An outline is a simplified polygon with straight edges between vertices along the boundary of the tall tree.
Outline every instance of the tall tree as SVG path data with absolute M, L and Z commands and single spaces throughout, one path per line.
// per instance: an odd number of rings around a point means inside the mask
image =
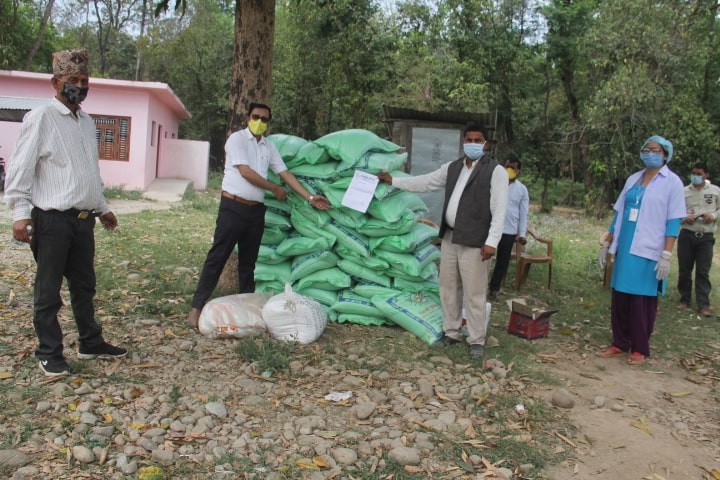
M 43 43 L 44 37 L 55 0 L 49 0 L 45 7 L 44 12 L 38 30 L 36 39 L 27 57 L 24 68 L 26 70 L 30 70 L 34 57 Z
M 272 66 L 275 18 L 275 1 L 261 0 L 236 0 L 235 21 L 235 43 L 233 57 L 232 79 L 230 93 L 230 107 L 229 130 L 233 131 L 243 126 L 246 118 L 246 111 L 248 104 L 253 100 L 271 104 L 272 84 Z

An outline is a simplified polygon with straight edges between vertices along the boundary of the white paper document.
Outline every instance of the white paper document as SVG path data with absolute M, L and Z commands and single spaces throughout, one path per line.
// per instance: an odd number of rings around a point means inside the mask
M 372 199 L 379 180 L 377 176 L 372 174 L 356 170 L 349 186 L 343 198 L 342 203 L 343 206 L 365 213 Z

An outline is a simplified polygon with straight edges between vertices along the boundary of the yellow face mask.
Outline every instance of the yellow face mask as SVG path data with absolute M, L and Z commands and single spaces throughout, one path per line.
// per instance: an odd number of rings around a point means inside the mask
M 506 170 L 508 174 L 509 178 L 510 181 L 514 180 L 517 176 L 517 175 L 516 171 L 512 168 L 510 167 L 506 167 Z
M 259 119 L 256 120 L 249 120 L 248 126 L 253 135 L 260 136 L 267 130 L 268 124 Z

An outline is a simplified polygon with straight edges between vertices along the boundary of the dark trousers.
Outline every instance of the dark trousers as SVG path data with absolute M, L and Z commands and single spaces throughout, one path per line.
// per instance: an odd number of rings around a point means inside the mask
M 679 267 L 678 282 L 678 290 L 680 294 L 680 302 L 690 305 L 693 282 L 692 277 L 693 268 L 695 268 L 695 291 L 696 303 L 699 309 L 710 307 L 709 298 L 711 284 L 709 275 L 713 257 L 714 235 L 709 233 L 698 236 L 693 232 L 681 228 L 678 240 L 678 263 Z
M 507 273 L 508 267 L 511 257 L 512 249 L 515 242 L 516 236 L 515 234 L 503 234 L 498 244 L 496 251 L 496 260 L 494 269 L 490 280 L 489 289 L 491 292 L 495 292 L 499 291 L 503 280 Z
M 96 280 L 93 262 L 95 249 L 94 234 L 95 217 L 91 216 L 80 220 L 76 215 L 55 211 L 45 211 L 35 208 L 31 214 L 34 226 L 34 233 L 31 243 L 31 247 L 37 266 L 34 290 L 34 326 L 39 342 L 36 354 L 39 359 L 63 358 L 63 334 L 57 316 L 62 305 L 60 291 L 64 277 L 67 281 L 73 314 L 79 333 L 79 341 L 83 346 L 92 347 L 103 342 L 102 329 L 95 319 L 93 300 L 95 294 Z
M 658 300 L 658 296 L 647 296 L 630 294 L 619 292 L 613 289 L 611 299 L 611 322 L 613 337 L 612 345 L 623 351 L 638 352 L 647 357 L 650 355 L 649 341 L 653 331 L 656 319 Z
M 237 244 L 238 250 L 238 271 L 239 293 L 251 293 L 255 291 L 254 270 L 264 229 L 265 206 L 261 204 L 251 206 L 242 204 L 222 196 L 221 199 L 212 246 L 208 252 L 192 302 L 192 307 L 201 309 L 211 296 L 221 275 L 228 258 Z

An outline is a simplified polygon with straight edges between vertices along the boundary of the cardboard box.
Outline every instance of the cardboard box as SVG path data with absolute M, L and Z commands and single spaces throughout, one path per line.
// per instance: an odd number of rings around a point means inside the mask
M 527 339 L 533 339 L 547 337 L 549 333 L 549 317 L 560 310 L 549 310 L 549 311 L 533 308 L 520 302 L 512 301 L 511 306 L 511 312 L 507 332 Z

